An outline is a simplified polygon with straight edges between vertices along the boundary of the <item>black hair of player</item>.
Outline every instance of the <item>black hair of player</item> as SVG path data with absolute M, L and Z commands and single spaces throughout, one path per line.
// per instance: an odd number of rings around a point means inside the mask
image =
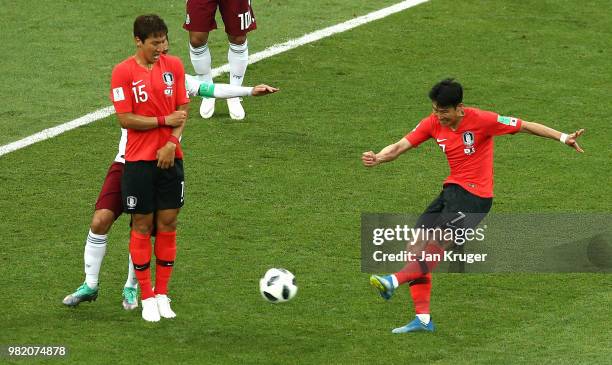
M 167 36 L 168 30 L 167 26 L 164 21 L 158 15 L 154 14 L 148 14 L 139 16 L 135 19 L 133 29 L 133 35 L 138 38 L 144 43 L 148 37 L 152 37 Z
M 455 108 L 462 102 L 463 98 L 463 89 L 460 83 L 451 78 L 447 78 L 439 82 L 433 86 L 429 93 L 429 97 L 437 106 L 442 108 L 451 107 Z

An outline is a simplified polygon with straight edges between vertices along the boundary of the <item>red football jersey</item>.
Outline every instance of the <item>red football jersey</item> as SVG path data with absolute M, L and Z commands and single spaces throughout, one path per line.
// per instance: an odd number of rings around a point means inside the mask
M 183 65 L 179 58 L 162 54 L 159 59 L 150 70 L 138 64 L 133 56 L 118 64 L 113 70 L 111 80 L 111 92 L 110 96 L 117 113 L 124 113 L 128 112 L 149 117 L 167 116 L 176 110 L 178 106 L 188 103 L 189 99 L 185 86 L 185 74 Z M 156 154 L 157 150 L 165 145 L 172 132 L 172 127 L 161 127 L 148 130 L 140 130 L 128 129 L 127 142 L 125 157 L 125 161 L 152 161 L 157 160 Z M 180 159 L 183 155 L 180 146 L 176 151 L 175 157 Z
M 457 184 L 473 194 L 485 198 L 493 197 L 493 162 L 494 148 L 493 137 L 505 134 L 514 134 L 520 130 L 522 121 L 516 118 L 501 116 L 495 113 L 474 108 L 464 108 L 465 114 L 456 131 L 441 125 L 438 118 L 433 114 L 421 121 L 414 130 L 405 137 L 412 146 L 416 147 L 429 138 L 435 138 L 437 143 L 446 155 L 450 169 L 450 175 L 445 179 L 444 184 Z

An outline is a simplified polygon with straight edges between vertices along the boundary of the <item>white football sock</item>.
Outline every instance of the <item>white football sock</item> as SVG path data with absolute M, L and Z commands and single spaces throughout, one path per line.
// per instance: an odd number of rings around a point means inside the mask
M 390 275 L 392 280 L 392 284 L 394 288 L 396 288 L 400 285 L 399 284 L 398 280 L 394 274 Z
M 129 258 L 128 265 L 128 274 L 126 282 L 124 286 L 125 287 L 133 288 L 137 288 L 138 284 L 137 278 L 136 278 L 132 260 L 130 255 L 128 255 L 128 260 Z
M 98 284 L 98 279 L 101 265 L 105 254 L 107 241 L 107 235 L 98 235 L 93 233 L 89 230 L 84 251 L 84 256 L 85 270 L 86 277 L 85 281 L 90 288 L 93 289 L 97 288 Z
M 204 44 L 203 46 L 195 48 L 190 44 L 189 46 L 190 54 L 190 58 L 198 79 L 205 82 L 212 83 L 211 64 L 211 55 L 208 46 L 208 44 Z
M 243 82 L 244 77 L 248 63 L 248 40 L 244 44 L 240 45 L 229 43 L 228 55 L 228 59 L 230 71 L 230 84 L 233 85 L 241 86 Z
M 430 314 L 416 314 L 417 318 L 419 318 L 419 320 L 425 324 L 428 324 L 430 321 Z

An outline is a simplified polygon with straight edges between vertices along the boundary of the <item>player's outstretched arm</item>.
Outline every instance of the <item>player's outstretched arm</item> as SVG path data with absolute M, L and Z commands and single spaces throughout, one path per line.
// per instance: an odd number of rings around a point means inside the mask
M 412 148 L 412 146 L 405 137 L 401 139 L 401 140 L 384 148 L 377 154 L 372 151 L 368 151 L 363 153 L 361 158 L 364 166 L 368 167 L 372 167 L 382 163 L 389 162 L 394 160 L 400 155 Z
M 261 84 L 254 87 L 247 87 L 227 84 L 202 82 L 191 75 L 185 75 L 186 88 L 190 96 L 195 96 L 225 99 L 238 97 L 257 96 L 262 96 L 278 92 L 279 89 L 265 84 Z
M 238 97 L 257 96 L 262 96 L 277 92 L 280 89 L 263 84 L 253 87 L 249 87 L 218 83 L 211 84 L 203 83 L 199 85 L 197 96 L 225 99 Z
M 543 137 L 561 141 L 563 143 L 571 147 L 580 153 L 584 152 L 577 142 L 577 138 L 581 136 L 584 132 L 584 129 L 577 130 L 574 133 L 568 134 L 563 133 L 539 123 L 523 121 L 520 131 Z

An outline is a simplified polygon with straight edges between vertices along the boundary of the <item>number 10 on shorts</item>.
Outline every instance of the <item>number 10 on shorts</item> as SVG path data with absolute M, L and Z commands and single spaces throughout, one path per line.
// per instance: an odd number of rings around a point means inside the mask
M 250 10 L 246 12 L 241 14 L 237 14 L 240 19 L 240 24 L 241 30 L 245 30 L 249 28 L 253 21 L 253 20 Z

